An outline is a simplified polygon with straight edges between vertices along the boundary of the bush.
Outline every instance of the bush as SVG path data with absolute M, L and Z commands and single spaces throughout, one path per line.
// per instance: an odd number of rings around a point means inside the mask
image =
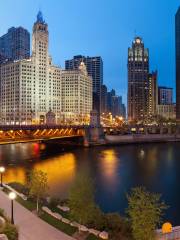
M 55 209 L 58 205 L 60 202 L 61 201 L 57 198 L 51 198 L 49 204 L 48 205 L 51 209 Z
M 16 182 L 13 182 L 8 185 L 10 186 L 16 190 L 18 192 L 23 193 L 21 194 L 28 195 L 29 194 L 29 190 L 28 187 L 27 187 L 24 185 L 20 183 Z
M 127 240 L 132 239 L 132 233 L 131 228 L 129 222 L 128 222 L 117 213 L 111 213 L 106 215 L 106 227 L 108 230 L 110 234 L 110 239 L 113 240 L 119 239 L 123 240 Z
M 16 226 L 9 223 L 7 223 L 3 231 L 3 233 L 7 236 L 8 240 L 18 240 L 18 231 L 16 227 Z
M 93 212 L 92 211 L 92 215 L 93 213 L 91 222 L 90 222 L 86 225 L 90 228 L 94 228 L 99 230 L 102 231 L 106 228 L 106 219 L 105 214 L 101 211 L 99 207 L 95 206 L 95 208 Z
M 0 208 L 0 216 L 3 217 L 4 217 L 4 210 Z

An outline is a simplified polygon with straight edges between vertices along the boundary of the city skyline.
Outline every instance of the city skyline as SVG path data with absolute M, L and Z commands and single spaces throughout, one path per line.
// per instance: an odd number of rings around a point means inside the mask
M 78 54 L 93 56 L 98 55 L 102 56 L 104 63 L 104 82 L 108 88 L 115 88 L 118 94 L 123 96 L 123 101 L 126 102 L 127 88 L 127 49 L 130 46 L 135 35 L 136 28 L 136 34 L 142 37 L 145 44 L 149 49 L 150 55 L 150 62 L 151 70 L 158 69 L 158 80 L 159 84 L 174 88 L 174 100 L 175 98 L 175 55 L 174 26 L 175 14 L 179 4 L 177 0 L 169 4 L 161 1 L 148 3 L 140 2 L 138 6 L 131 0 L 127 3 L 118 3 L 118 0 L 111 3 L 100 1 L 94 5 L 91 0 L 91 4 L 85 6 L 80 0 L 74 4 L 72 0 L 67 3 L 63 0 L 61 4 L 54 0 L 52 5 L 46 1 L 31 1 L 31 3 L 25 3 L 21 0 L 12 8 L 10 0 L 2 4 L 2 14 L 0 17 L 2 24 L 0 30 L 0 35 L 4 34 L 8 28 L 21 26 L 26 28 L 31 32 L 35 14 L 40 7 L 43 12 L 45 19 L 49 24 L 50 38 L 50 52 L 56 63 L 64 67 L 64 61 Z M 148 21 L 145 23 L 140 20 L 146 13 Z M 143 11 L 140 15 L 137 10 L 139 6 L 143 6 Z M 16 16 L 10 13 L 16 11 Z M 154 17 L 150 21 L 150 15 Z M 90 17 L 93 11 L 93 18 Z M 87 18 L 83 17 L 87 14 Z M 89 8 L 90 11 L 85 11 Z M 78 19 L 79 13 L 81 14 Z

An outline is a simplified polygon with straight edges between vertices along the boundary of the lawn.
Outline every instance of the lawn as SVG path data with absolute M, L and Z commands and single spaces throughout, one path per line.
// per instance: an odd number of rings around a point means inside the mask
M 32 211 L 36 209 L 36 203 L 31 201 L 27 200 L 26 201 L 21 198 L 17 196 L 16 201 L 22 205 L 29 210 Z
M 57 207 L 52 208 L 48 206 L 48 208 L 49 208 L 54 212 L 59 213 L 63 218 L 67 218 L 70 219 L 70 215 L 69 212 L 65 212 L 61 210 Z
M 85 239 L 88 240 L 100 240 L 100 238 L 92 234 L 88 234 L 90 235 Z
M 48 214 L 44 212 L 40 217 L 42 219 L 51 225 L 63 232 L 71 236 L 77 231 L 77 228 L 71 226 L 56 219 Z

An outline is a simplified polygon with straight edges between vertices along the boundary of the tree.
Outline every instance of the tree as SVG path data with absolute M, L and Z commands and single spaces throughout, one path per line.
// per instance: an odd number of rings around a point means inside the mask
M 132 233 L 135 240 L 154 240 L 155 238 L 155 231 L 161 222 L 163 214 L 163 212 L 167 207 L 164 202 L 161 202 L 160 197 L 161 199 L 161 195 L 148 192 L 144 187 L 138 187 L 132 189 L 130 195 L 127 195 L 128 203 L 128 207 L 127 212 L 131 221 Z
M 69 206 L 71 211 L 70 211 L 72 219 L 76 220 L 77 221 L 81 224 L 87 224 L 91 222 L 92 221 L 95 214 L 96 208 L 94 197 L 94 186 L 92 181 L 89 176 L 83 175 L 78 175 L 73 185 L 70 190 L 69 195 Z
M 41 199 L 46 195 L 48 187 L 48 183 L 47 174 L 42 171 L 32 170 L 34 171 L 30 172 L 28 182 L 29 191 L 29 195 L 36 198 L 36 206 L 37 214 L 39 211 L 39 203 L 40 199 Z

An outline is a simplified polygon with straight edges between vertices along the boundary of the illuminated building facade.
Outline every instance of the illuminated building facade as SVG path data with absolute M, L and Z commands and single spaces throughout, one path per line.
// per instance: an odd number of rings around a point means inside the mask
M 154 117 L 157 114 L 156 109 L 157 111 L 158 95 L 157 78 L 158 74 L 156 70 L 155 72 L 149 73 L 148 78 L 149 91 L 148 108 L 148 114 L 150 117 Z
M 68 70 L 73 70 L 78 69 L 81 62 L 84 62 L 86 66 L 88 74 L 88 75 L 92 77 L 93 81 L 93 109 L 99 112 L 100 114 L 101 110 L 101 89 L 103 82 L 103 62 L 101 57 L 99 56 L 95 57 L 91 57 L 87 56 L 87 57 L 79 55 L 75 56 L 74 55 L 73 59 L 65 61 L 65 69 Z
M 54 66 L 48 52 L 49 39 L 48 26 L 43 19 L 41 11 L 37 16 L 37 20 L 33 26 L 32 47 L 32 56 L 28 59 L 9 62 L 0 65 L 0 103 L 1 101 L 0 118 L 1 124 L 42 124 L 46 123 L 46 117 L 48 112 L 51 112 L 55 114 L 55 123 L 60 123 L 65 120 L 62 110 L 62 104 L 64 91 L 68 91 L 69 85 L 68 81 L 64 81 L 65 77 L 64 76 L 69 74 L 61 70 L 58 66 Z M 80 84 L 86 89 L 89 95 L 92 94 L 92 89 L 86 86 L 87 82 L 82 80 L 88 78 L 88 84 L 92 80 L 78 71 L 74 73 L 74 79 L 80 75 Z M 91 110 L 92 98 L 88 99 L 89 103 L 88 114 Z M 78 98 L 82 103 L 86 100 Z M 82 97 L 86 98 L 85 93 Z
M 147 117 L 148 113 L 148 99 L 149 95 L 148 90 L 148 85 L 149 63 L 149 53 L 148 49 L 144 47 L 144 43 L 140 37 L 136 37 L 132 43 L 132 47 L 128 49 L 128 120 L 143 120 Z
M 171 120 L 176 118 L 176 106 L 175 104 L 167 105 L 163 104 L 161 105 L 157 105 L 157 115 L 162 118 L 165 119 L 170 120 L 171 118 Z
M 82 61 L 81 63 L 78 70 L 73 70 L 65 71 L 67 70 L 62 71 L 61 81 L 62 83 L 62 97 L 61 95 L 62 103 L 62 113 L 64 114 L 64 118 L 66 122 L 66 123 L 81 124 L 85 123 L 88 124 L 90 120 L 90 113 L 92 109 L 92 79 L 88 75 L 85 64 Z

